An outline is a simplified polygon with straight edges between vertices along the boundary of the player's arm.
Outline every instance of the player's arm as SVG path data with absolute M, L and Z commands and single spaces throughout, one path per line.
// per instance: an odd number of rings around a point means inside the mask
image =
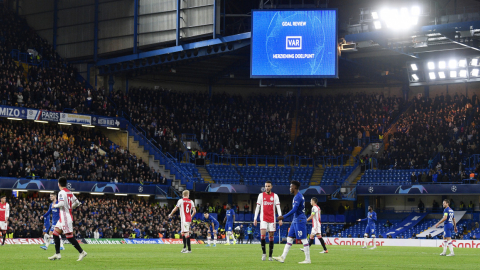
M 194 207 L 191 209 L 193 210 L 192 213 L 192 217 L 195 216 L 196 212 L 196 208 Z
M 58 196 L 58 203 L 53 205 L 53 208 L 60 208 L 65 206 L 64 197 L 64 195 L 61 191 Z
M 286 214 L 283 216 L 279 216 L 278 219 L 280 221 L 292 215 L 297 211 L 299 207 L 299 203 L 297 201 L 293 206 L 291 211 L 290 211 Z
M 377 219 L 377 216 L 375 211 L 372 216 L 372 218 L 376 223 Z
M 172 211 L 168 216 L 170 219 L 173 215 L 179 208 L 178 206 L 177 206 L 175 206 L 175 207 Z
M 262 197 L 263 197 L 261 193 L 258 197 L 257 201 L 257 205 L 255 210 L 254 221 L 254 226 L 257 226 L 257 218 L 260 211 L 260 209 L 262 205 Z
M 53 203 L 51 203 L 48 210 L 47 211 L 44 215 L 43 214 L 41 218 L 45 218 L 49 217 L 49 216 L 51 213 Z
M 73 209 L 75 209 L 81 205 L 82 204 L 74 195 L 72 198 L 72 205 Z
M 232 227 L 233 225 L 234 223 L 235 225 L 235 214 L 233 210 L 233 222 Z
M 6 205 L 5 217 L 5 221 L 8 226 L 9 219 L 9 215 L 10 209 L 8 202 Z
M 226 223 L 227 217 L 225 216 L 223 223 Z
M 441 224 L 447 219 L 448 215 L 448 213 L 444 213 L 444 215 L 442 219 L 436 224 L 435 225 L 434 227 L 436 228 L 437 227 Z
M 456 227 L 456 222 L 455 218 L 453 218 L 453 222 L 454 228 L 455 233 L 458 233 L 457 226 Z
M 282 213 L 279 199 L 277 194 L 274 195 L 275 200 L 276 208 L 278 216 L 282 216 Z M 279 225 L 282 226 L 283 222 L 282 220 L 279 220 Z
M 363 219 L 358 219 L 357 222 L 367 221 L 368 219 L 368 217 Z

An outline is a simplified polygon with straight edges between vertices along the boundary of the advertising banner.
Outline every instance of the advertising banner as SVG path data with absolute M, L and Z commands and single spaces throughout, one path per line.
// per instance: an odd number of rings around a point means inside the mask
M 392 195 L 390 194 L 407 195 L 413 194 L 420 195 L 443 195 L 466 194 L 480 194 L 480 185 L 466 184 L 424 184 L 422 185 L 404 185 L 396 186 L 398 185 L 379 186 L 357 185 L 356 189 L 357 195 Z
M 164 194 L 161 188 L 168 189 L 167 185 L 163 186 L 151 185 L 129 184 L 122 183 L 92 182 L 68 181 L 67 188 L 74 192 L 93 192 L 116 193 L 143 194 L 155 195 L 156 194 Z M 58 184 L 57 180 L 52 180 L 38 179 L 40 180 L 9 178 L 1 178 L 0 185 L 0 189 L 15 189 L 38 190 L 58 190 Z
M 163 242 L 162 239 L 145 239 L 141 238 L 135 239 L 124 238 L 124 240 L 126 243 L 127 244 L 164 244 L 164 240 Z M 182 241 L 181 239 L 178 240 Z
M 87 244 L 108 244 L 106 245 L 115 244 L 127 244 L 127 242 L 122 238 L 103 238 L 95 239 L 91 238 L 87 238 L 85 239 L 81 239 Z
M 163 242 L 166 244 L 183 244 L 183 240 L 181 239 L 168 239 L 162 238 Z M 192 239 L 190 239 L 192 245 L 193 244 L 204 244 L 204 242 L 200 240 Z
M 60 120 L 60 113 L 58 112 L 54 112 L 43 110 L 41 110 L 39 114 L 35 120 L 39 120 L 53 122 L 59 122 Z
M 203 184 L 195 183 L 195 191 L 200 192 L 206 192 L 229 193 L 242 193 L 253 194 L 260 193 L 264 191 L 264 186 L 241 185 L 227 184 Z M 327 195 L 331 194 L 339 188 L 335 186 L 307 186 L 305 187 L 300 187 L 300 191 L 304 196 L 309 195 L 315 196 L 322 195 Z M 274 186 L 273 192 L 280 194 L 286 195 L 290 194 L 289 186 Z
M 9 117 L 16 118 L 27 119 L 27 110 L 26 108 L 7 106 L 0 106 L 0 117 Z
M 41 238 L 9 238 L 5 239 L 5 244 L 17 244 L 15 245 L 27 244 L 42 245 L 45 243 L 43 239 Z M 0 241 L 1 244 L 3 242 L 3 238 L 1 238 Z
M 443 239 L 394 239 L 378 238 L 376 241 L 376 246 L 397 246 L 420 247 L 443 247 Z M 350 246 L 364 246 L 364 238 L 342 238 L 324 237 L 325 245 Z M 452 240 L 454 247 L 459 248 L 480 248 L 480 240 Z M 371 246 L 374 244 L 373 243 L 370 237 L 367 244 Z M 320 245 L 320 241 L 315 237 L 315 244 Z
M 27 118 L 25 119 L 32 120 L 36 120 L 38 117 L 41 111 L 42 110 L 28 109 L 27 110 Z
M 87 115 L 74 114 L 64 113 L 60 113 L 60 122 L 66 123 L 77 124 L 91 125 L 91 116 Z

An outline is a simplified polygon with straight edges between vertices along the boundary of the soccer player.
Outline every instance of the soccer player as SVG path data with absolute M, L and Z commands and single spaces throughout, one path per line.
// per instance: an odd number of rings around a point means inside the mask
M 184 247 L 180 253 L 191 253 L 190 229 L 190 227 L 192 220 L 192 216 L 195 216 L 196 210 L 194 204 L 189 198 L 189 190 L 184 190 L 182 194 L 184 198 L 178 200 L 177 204 L 173 210 L 168 217 L 171 218 L 174 213 L 180 208 L 181 224 L 181 232 L 183 240 Z M 188 245 L 188 250 L 186 249 Z
M 52 202 L 48 210 L 41 218 L 45 219 L 44 220 L 44 224 L 45 228 L 43 231 L 44 233 L 44 237 L 45 245 L 39 247 L 43 249 L 47 250 L 50 243 L 53 239 L 52 239 L 54 228 L 54 227 L 57 223 L 59 219 L 59 209 L 55 208 L 53 208 L 53 205 L 59 203 L 57 202 L 55 194 L 50 194 L 50 199 Z M 64 248 L 63 241 L 60 241 L 60 246 L 61 244 L 60 250 L 64 250 Z M 52 214 L 52 221 L 50 224 L 50 214 Z
M 226 240 L 226 244 L 224 245 L 230 245 L 230 237 L 233 238 L 233 242 L 234 246 L 236 244 L 236 240 L 234 235 L 233 234 L 233 226 L 235 222 L 235 211 L 232 209 L 231 208 L 230 204 L 227 204 L 226 209 L 226 215 L 224 219 L 225 227 L 227 233 Z
M 453 246 L 451 238 L 452 230 L 452 228 L 456 234 L 458 231 L 456 225 L 456 221 L 454 217 L 454 212 L 449 206 L 450 202 L 447 198 L 443 202 L 443 207 L 445 208 L 443 217 L 436 225 L 435 223 L 435 227 L 438 227 L 441 223 L 445 222 L 444 225 L 443 248 L 443 252 L 439 255 L 442 256 L 454 256 Z M 447 248 L 447 244 L 450 250 L 450 254 L 446 255 Z
M 257 217 L 260 212 L 261 247 L 263 252 L 262 259 L 264 262 L 266 259 L 266 233 L 268 230 L 269 236 L 269 261 L 273 261 L 272 257 L 274 246 L 274 234 L 276 230 L 276 226 L 275 209 L 276 208 L 278 216 L 282 215 L 281 211 L 280 202 L 277 194 L 272 192 L 272 185 L 271 181 L 265 181 L 265 192 L 259 194 L 257 201 L 257 206 L 255 211 L 254 222 L 254 226 L 257 227 Z M 282 226 L 282 221 L 279 221 L 279 225 Z
M 295 238 L 300 239 L 304 247 L 305 260 L 298 263 L 303 264 L 310 264 L 310 252 L 309 245 L 307 239 L 307 231 L 306 227 L 307 219 L 305 215 L 305 203 L 303 195 L 299 191 L 300 186 L 300 182 L 296 181 L 292 181 L 290 185 L 290 192 L 294 194 L 293 205 L 292 210 L 283 216 L 279 216 L 278 219 L 280 221 L 292 215 L 293 215 L 293 220 L 288 233 L 287 242 L 284 249 L 283 254 L 279 257 L 274 257 L 273 259 L 282 263 L 283 263 L 292 245 Z
M 312 220 L 312 230 L 310 236 L 309 246 L 311 246 L 314 242 L 314 237 L 317 236 L 323 247 L 324 251 L 320 252 L 321 253 L 328 253 L 325 243 L 322 237 L 321 226 L 321 210 L 317 203 L 318 203 L 318 199 L 314 197 L 313 197 L 310 202 L 312 206 L 311 215 L 307 220 L 307 222 L 311 220 Z M 303 247 L 301 250 L 304 251 Z
M 48 258 L 50 260 L 61 260 L 60 247 L 60 235 L 65 234 L 67 239 L 77 250 L 80 253 L 77 261 L 81 261 L 88 254 L 80 246 L 78 242 L 74 237 L 73 230 L 73 221 L 72 210 L 77 207 L 81 205 L 77 198 L 66 188 L 67 184 L 67 179 L 64 177 L 60 177 L 58 180 L 58 186 L 60 190 L 58 194 L 58 203 L 52 206 L 54 208 L 58 208 L 60 211 L 60 217 L 54 228 L 53 236 L 55 244 L 56 254 Z
M 217 234 L 219 226 L 219 222 L 212 216 L 207 212 L 205 212 L 204 215 L 204 221 L 208 223 L 210 223 L 210 229 L 207 233 L 208 236 L 207 241 L 207 245 L 205 246 L 209 247 L 211 242 L 211 237 L 212 235 L 214 239 L 213 243 L 213 247 L 216 247 L 217 238 Z
M 369 220 L 368 221 L 365 231 L 364 238 L 364 246 L 361 248 L 367 248 L 368 246 L 368 238 L 371 234 L 373 245 L 374 246 L 370 249 L 375 249 L 376 247 L 375 240 L 376 242 L 375 229 L 375 222 L 377 221 L 377 217 L 376 212 L 374 212 L 372 207 L 370 206 L 369 205 L 368 210 L 369 212 L 367 218 L 363 219 L 358 219 L 357 222 L 365 221 Z
M 3 237 L 2 246 L 5 244 L 5 241 L 8 228 L 8 223 L 10 208 L 9 204 L 6 201 L 6 195 L 1 195 L 0 198 L 0 230 L 2 234 Z

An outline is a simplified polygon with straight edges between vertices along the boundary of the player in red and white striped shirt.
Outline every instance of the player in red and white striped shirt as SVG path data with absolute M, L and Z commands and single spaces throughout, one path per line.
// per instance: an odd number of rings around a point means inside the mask
M 313 197 L 310 202 L 312 206 L 311 216 L 307 219 L 307 222 L 311 220 L 312 220 L 312 230 L 310 236 L 309 246 L 311 246 L 314 242 L 314 237 L 317 236 L 323 247 L 324 251 L 323 251 L 319 253 L 328 253 L 325 243 L 322 237 L 321 226 L 321 210 L 317 203 L 318 203 L 318 199 L 314 197 Z M 301 250 L 303 251 L 303 247 Z
M 260 212 L 260 218 L 261 242 L 262 252 L 263 250 L 262 260 L 265 261 L 266 259 L 266 232 L 269 231 L 269 260 L 273 262 L 272 256 L 274 245 L 274 234 L 276 230 L 276 224 L 275 208 L 276 208 L 278 216 L 282 215 L 281 211 L 280 202 L 277 194 L 271 192 L 272 186 L 271 181 L 265 181 L 265 192 L 259 194 L 257 201 L 257 206 L 255 211 L 254 222 L 254 226 L 257 226 L 257 217 Z M 279 225 L 282 226 L 282 221 L 279 221 Z
M 10 208 L 9 204 L 6 201 L 6 196 L 4 195 L 1 196 L 0 211 L 0 230 L 2 234 L 3 237 L 2 246 L 4 245 L 8 228 L 8 223 Z
M 182 194 L 184 198 L 178 200 L 177 204 L 173 210 L 168 217 L 171 218 L 174 213 L 180 208 L 181 224 L 181 230 L 184 246 L 182 253 L 191 253 L 190 230 L 190 225 L 192 221 L 192 216 L 196 215 L 196 210 L 194 206 L 194 202 L 189 199 L 189 190 L 184 190 Z M 186 247 L 187 247 L 188 245 L 188 251 Z
M 65 234 L 68 241 L 76 248 L 79 253 L 79 259 L 76 261 L 81 261 L 87 254 L 80 246 L 78 242 L 74 237 L 73 230 L 73 218 L 72 211 L 76 208 L 81 205 L 77 198 L 73 195 L 71 191 L 66 188 L 67 184 L 67 179 L 64 177 L 60 177 L 58 180 L 58 186 L 60 190 L 58 194 L 58 203 L 53 205 L 54 208 L 59 208 L 60 212 L 59 220 L 55 226 L 55 229 L 53 233 L 53 236 L 55 244 L 56 254 L 48 258 L 50 260 L 61 260 L 60 247 L 61 235 Z

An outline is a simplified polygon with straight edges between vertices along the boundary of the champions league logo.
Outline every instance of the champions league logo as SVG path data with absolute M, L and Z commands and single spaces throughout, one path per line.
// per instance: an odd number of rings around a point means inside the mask
M 413 185 L 409 188 L 403 189 L 402 186 L 399 186 L 395 192 L 397 194 L 411 194 L 420 193 L 420 194 L 429 193 L 423 185 Z
M 45 188 L 43 184 L 40 180 L 30 180 L 25 183 L 22 183 L 22 180 L 17 180 L 13 186 L 12 188 L 15 189 L 29 189 L 27 188 L 34 189 L 45 189 Z M 23 181 L 25 181 L 24 179 Z
M 107 188 L 108 189 L 109 188 L 111 189 L 110 192 L 119 192 L 119 189 L 116 184 L 106 184 L 102 187 L 99 187 L 99 184 L 95 184 L 92 188 L 91 192 L 108 192 Z M 102 185 L 101 183 L 100 185 Z
M 308 193 L 305 195 L 317 195 L 326 194 L 325 190 L 319 186 L 314 186 L 316 187 L 309 187 L 305 189 L 300 190 L 299 192 L 303 195 L 303 194 Z
M 220 186 L 212 188 L 209 184 L 206 190 L 208 192 L 222 192 L 235 193 L 237 192 L 233 186 L 229 184 L 221 184 Z

